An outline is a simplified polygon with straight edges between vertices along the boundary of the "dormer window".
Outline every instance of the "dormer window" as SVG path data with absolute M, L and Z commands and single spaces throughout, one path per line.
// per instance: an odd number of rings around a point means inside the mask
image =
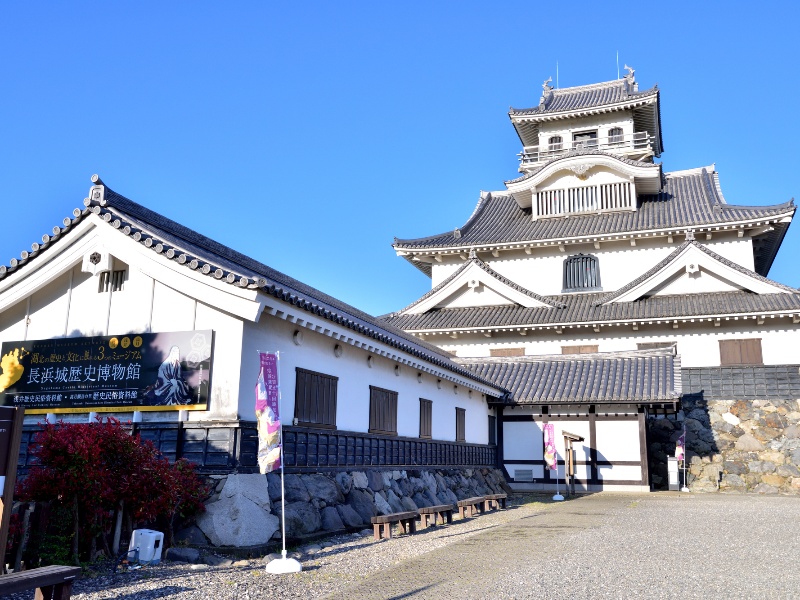
M 597 137 L 597 130 L 589 131 L 577 132 L 573 134 L 573 148 L 578 149 L 596 148 L 598 144 Z
M 623 131 L 621 127 L 615 127 L 608 130 L 608 141 L 609 145 L 618 145 L 623 143 Z
M 562 292 L 597 291 L 601 290 L 598 260 L 596 256 L 580 254 L 569 257 L 564 261 L 563 284 L 563 288 Z
M 558 151 L 562 150 L 563 144 L 563 140 L 561 136 L 551 136 L 548 141 L 548 150 L 552 152 L 554 151 Z

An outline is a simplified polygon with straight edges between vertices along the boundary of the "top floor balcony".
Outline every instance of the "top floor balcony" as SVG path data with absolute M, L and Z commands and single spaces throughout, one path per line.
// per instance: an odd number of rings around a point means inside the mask
M 564 140 L 564 136 L 551 136 L 547 144 L 532 146 L 525 146 L 522 152 L 518 154 L 520 161 L 519 171 L 523 172 L 538 167 L 551 160 L 574 150 L 598 150 L 621 155 L 637 160 L 643 160 L 654 156 L 654 138 L 647 131 L 628 134 L 623 134 L 620 129 L 612 130 L 604 137 L 598 137 L 596 132 L 577 132 L 572 134 L 572 141 Z

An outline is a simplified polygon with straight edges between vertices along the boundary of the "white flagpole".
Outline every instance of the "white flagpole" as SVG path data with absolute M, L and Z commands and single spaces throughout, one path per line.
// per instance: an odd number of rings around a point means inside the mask
M 686 440 L 686 426 L 684 421 L 683 436 L 683 485 L 681 489 L 682 492 L 691 492 L 687 485 L 686 474 L 687 445 Z
M 276 364 L 278 396 L 278 409 L 280 429 L 279 431 L 280 449 L 281 489 L 281 509 L 282 553 L 281 558 L 270 562 L 266 567 L 266 572 L 276 574 L 297 573 L 302 571 L 302 567 L 298 560 L 287 558 L 285 526 L 285 509 L 284 462 L 283 443 L 284 445 L 283 432 L 283 419 L 282 400 L 280 388 L 280 353 L 276 350 Z

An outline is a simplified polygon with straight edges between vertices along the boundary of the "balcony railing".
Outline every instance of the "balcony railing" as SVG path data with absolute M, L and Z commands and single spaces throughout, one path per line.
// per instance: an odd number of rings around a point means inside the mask
M 616 135 L 591 139 L 584 139 L 538 146 L 525 146 L 523 152 L 519 153 L 521 169 L 528 168 L 538 165 L 568 153 L 573 150 L 600 150 L 613 153 L 624 154 L 648 154 L 652 152 L 653 146 L 653 139 L 648 132 L 637 132 L 632 134 Z
M 627 182 L 621 182 L 563 189 L 543 190 L 535 193 L 533 201 L 533 219 L 547 217 L 596 212 L 610 212 L 630 210 L 636 210 L 636 197 L 634 184 Z

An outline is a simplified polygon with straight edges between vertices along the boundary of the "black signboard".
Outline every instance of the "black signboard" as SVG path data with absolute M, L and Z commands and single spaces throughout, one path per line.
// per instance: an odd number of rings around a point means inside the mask
M 196 331 L 53 339 L 22 342 L 4 342 L 0 351 L 0 406 L 23 406 L 28 413 L 109 411 L 122 410 L 166 410 L 191 409 L 202 410 L 207 408 L 213 352 L 213 332 L 209 330 Z
M 16 410 L 12 407 L 8 407 L 0 406 L 0 497 L 4 496 L 5 478 L 9 453 L 12 451 L 10 447 L 11 443 L 13 428 L 13 424 Z

